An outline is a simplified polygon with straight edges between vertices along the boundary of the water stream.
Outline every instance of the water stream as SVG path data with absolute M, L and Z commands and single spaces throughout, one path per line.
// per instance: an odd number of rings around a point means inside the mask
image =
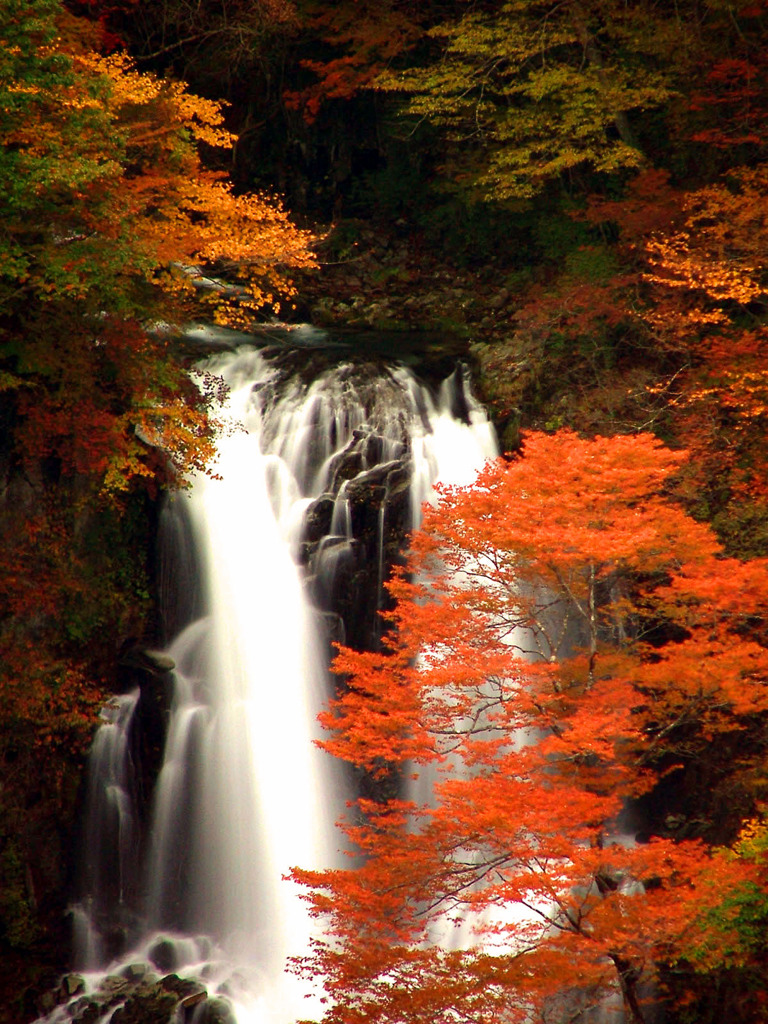
M 176 632 L 166 651 L 175 663 L 172 707 L 149 826 L 141 840 L 136 827 L 135 783 L 128 739 L 136 694 L 115 699 L 92 750 L 86 841 L 87 856 L 75 915 L 78 965 L 93 992 L 106 978 L 139 963 L 203 980 L 209 993 L 225 995 L 239 1024 L 287 1024 L 320 1011 L 284 970 L 285 960 L 306 950 L 312 929 L 301 902 L 283 876 L 291 866 L 330 867 L 341 863 L 340 836 L 334 826 L 350 793 L 342 769 L 314 746 L 317 714 L 329 695 L 328 651 L 334 637 L 357 645 L 375 643 L 382 579 L 436 481 L 465 484 L 496 450 L 492 428 L 458 371 L 434 393 L 403 367 L 338 365 L 306 380 L 301 373 L 288 373 L 252 348 L 217 357 L 207 368 L 225 379 L 231 391 L 226 412 L 230 426 L 220 441 L 215 479 L 199 478 L 189 495 L 177 495 L 165 518 L 168 547 L 161 574 L 165 619 Z M 116 953 L 109 926 L 119 919 L 123 948 Z M 71 1020 L 62 1007 L 50 1020 Z

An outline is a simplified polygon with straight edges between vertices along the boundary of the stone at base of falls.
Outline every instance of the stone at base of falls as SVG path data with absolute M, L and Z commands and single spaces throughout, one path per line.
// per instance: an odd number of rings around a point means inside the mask
M 193 1024 L 235 1024 L 235 1018 L 228 1000 L 219 996 L 209 997 L 206 989 L 199 981 L 181 978 L 174 974 L 169 974 L 159 979 L 148 964 L 136 963 L 123 968 L 120 974 L 107 976 L 94 993 L 82 994 L 85 983 L 81 976 L 74 974 L 64 976 L 55 994 L 52 992 L 44 1011 L 51 1012 L 55 1005 L 66 1006 L 66 1013 L 73 1024 L 95 1024 L 111 1011 L 110 1024 Z
M 179 957 L 176 945 L 173 940 L 163 938 L 154 943 L 148 951 L 148 955 L 154 967 L 159 971 L 166 973 L 174 970 L 178 965 L 179 961 Z
M 153 991 L 145 994 L 137 994 L 128 998 L 123 1005 L 117 1008 L 110 1019 L 111 1024 L 170 1024 L 179 1001 L 175 994 L 161 991 Z
M 184 1014 L 187 1014 L 192 1008 L 196 1007 L 208 999 L 206 990 L 201 990 L 183 998 L 179 1004 Z
M 80 974 L 70 973 L 61 978 L 57 988 L 44 991 L 38 1001 L 38 1009 L 43 1014 L 47 1014 L 53 1011 L 57 1006 L 68 1002 L 85 989 L 85 980 Z
M 207 1000 L 202 1006 L 195 1008 L 194 1024 L 236 1024 L 235 1016 L 231 1006 L 227 1000 L 220 997 L 215 997 Z
M 151 970 L 149 965 L 143 962 L 128 964 L 121 972 L 121 975 L 127 979 L 137 981 L 144 978 L 149 974 Z
M 66 974 L 62 980 L 61 985 L 61 992 L 66 998 L 70 998 L 85 990 L 85 981 L 83 977 L 77 974 Z

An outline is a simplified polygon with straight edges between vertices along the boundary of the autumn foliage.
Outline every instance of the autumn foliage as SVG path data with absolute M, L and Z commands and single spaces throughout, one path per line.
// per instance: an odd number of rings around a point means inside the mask
M 270 176 L 260 144 L 270 138 L 282 176 L 329 173 L 306 189 L 365 215 L 375 208 L 419 245 L 448 237 L 439 259 L 461 253 L 509 297 L 472 324 L 488 393 L 499 383 L 498 420 L 551 432 L 526 434 L 523 455 L 488 468 L 471 491 L 445 491 L 390 591 L 396 604 L 384 650 L 338 654 L 345 685 L 326 719 L 329 749 L 355 766 L 369 796 L 350 812 L 348 833 L 360 867 L 331 875 L 298 872 L 331 931 L 302 969 L 324 982 L 331 1000 L 328 1023 L 546 1020 L 559 1024 L 614 993 L 637 1022 L 648 982 L 658 974 L 671 998 L 695 998 L 694 975 L 711 976 L 719 998 L 731 971 L 751 993 L 752 1020 L 764 1020 L 766 897 L 766 566 L 763 557 L 768 549 L 767 2 L 715 0 L 506 0 L 502 3 L 420 0 L 161 0 L 5 0 L 0 19 L 0 455 L 5 529 L 0 594 L 0 848 L 24 843 L 36 815 L 74 799 L 61 766 L 81 760 L 122 639 L 146 634 L 150 596 L 144 557 L 151 544 L 147 497 L 212 469 L 219 383 L 190 379 L 177 325 L 196 318 L 245 325 L 294 295 L 289 273 L 312 263 L 312 235 L 295 227 L 277 197 L 233 188 L 224 173 L 238 120 L 259 160 L 240 168 L 239 185 Z M 21 945 L 31 912 L 7 926 L 28 885 L 20 867 L 17 898 L 0 892 L 5 941 Z M 464 229 L 482 202 L 506 250 L 468 244 Z M 234 287 L 196 288 L 207 275 L 224 276 Z M 231 92 L 233 109 L 196 93 Z M 660 445 L 651 429 L 690 457 Z M 722 1006 L 704 994 L 712 1020 Z M 327 99 L 339 116 L 319 117 Z M 483 277 L 475 308 L 489 297 Z
M 51 0 L 7 5 L 0 43 L 0 168 L 4 229 L 0 246 L 0 387 L 9 408 L 9 457 L 24 468 L 28 483 L 44 492 L 41 464 L 54 482 L 77 481 L 78 502 L 114 501 L 140 483 L 153 487 L 206 469 L 213 454 L 215 381 L 191 382 L 178 347 L 179 322 L 198 316 L 242 323 L 292 292 L 286 269 L 311 263 L 310 235 L 294 226 L 277 200 L 254 194 L 236 195 L 219 170 L 208 170 L 201 155 L 233 144 L 220 104 L 191 94 L 184 84 L 138 71 L 128 57 L 116 52 L 104 57 L 88 47 L 97 41 L 92 30 Z M 233 276 L 237 287 L 213 289 L 200 305 L 187 264 L 215 265 Z
M 242 320 L 291 291 L 283 270 L 311 263 L 310 236 L 294 227 L 278 202 L 259 195 L 236 196 L 220 172 L 205 169 L 200 148 L 230 147 L 234 137 L 225 129 L 220 104 L 192 95 L 183 84 L 138 71 L 124 54 L 101 55 L 85 49 L 78 25 L 55 3 L 41 0 L 35 5 L 11 5 L 3 41 L 0 177 L 3 184 L 5 229 L 0 247 L 0 304 L 3 354 L 0 383 L 7 394 L 18 395 L 28 430 L 45 438 L 56 454 L 108 475 L 107 490 L 121 489 L 151 458 L 146 444 L 159 435 L 178 471 L 200 467 L 212 454 L 204 397 L 184 383 L 184 373 L 169 346 L 168 331 L 149 330 L 149 318 L 201 315 L 189 304 L 195 291 L 183 265 L 192 262 L 225 264 L 238 278 L 235 307 L 226 289 L 212 289 L 207 315 Z M 64 436 L 90 449 L 85 460 L 66 450 Z M 35 407 L 50 424 L 33 424 Z
M 0 576 L 0 770 L 7 783 L 0 794 L 0 878 L 9 887 L 8 850 L 19 864 L 18 897 L 2 903 L 6 940 L 23 946 L 35 937 L 34 880 L 23 864 L 43 860 L 35 829 L 71 809 L 77 778 L 104 694 L 114 688 L 118 648 L 128 638 L 145 637 L 150 597 L 146 559 L 151 546 L 148 498 L 212 469 L 219 383 L 209 378 L 192 379 L 181 341 L 181 325 L 194 318 L 246 323 L 292 294 L 289 270 L 312 263 L 311 236 L 293 225 L 278 199 L 260 194 L 236 194 L 214 158 L 234 144 L 221 104 L 193 94 L 183 82 L 140 70 L 110 39 L 109 54 L 100 52 L 103 35 L 95 24 L 73 16 L 58 0 L 7 1 L 0 17 L 0 463 L 3 510 L 3 570 Z M 194 276 L 213 269 L 226 274 L 233 288 L 214 287 L 206 298 L 194 286 Z
M 379 781 L 379 798 L 361 799 L 344 827 L 360 865 L 340 872 L 295 872 L 311 888 L 313 909 L 329 923 L 329 935 L 300 969 L 321 979 L 331 1000 L 326 1022 L 521 1021 L 569 1018 L 619 992 L 630 1020 L 643 1021 L 643 984 L 654 977 L 659 964 L 684 959 L 695 940 L 713 952 L 719 939 L 699 913 L 703 890 L 711 904 L 744 884 L 763 885 L 746 860 L 709 855 L 710 822 L 667 825 L 641 813 L 663 781 L 704 756 L 709 745 L 766 718 L 768 576 L 765 562 L 743 563 L 724 558 L 711 529 L 693 521 L 669 496 L 668 484 L 686 460 L 648 435 L 587 440 L 562 432 L 526 435 L 522 456 L 488 466 L 470 489 L 445 489 L 414 538 L 408 565 L 389 586 L 396 603 L 383 652 L 340 651 L 335 667 L 346 683 L 323 722 L 332 735 L 323 746 Z

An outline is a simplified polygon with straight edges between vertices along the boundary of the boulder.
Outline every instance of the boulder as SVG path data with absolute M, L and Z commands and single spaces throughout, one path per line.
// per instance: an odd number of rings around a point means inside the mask
M 68 1005 L 67 1011 L 72 1021 L 78 1024 L 97 1024 L 101 1017 L 104 1008 L 92 997 L 85 996 Z
M 168 1024 L 172 1019 L 179 1000 L 175 993 L 167 992 L 155 987 L 152 991 L 145 993 L 138 993 L 127 998 L 125 1002 L 115 1010 L 110 1019 L 111 1024 Z
M 146 978 L 152 972 L 149 964 L 142 962 L 127 965 L 120 972 L 120 976 L 132 981 L 137 982 Z
M 81 975 L 73 973 L 63 976 L 60 987 L 62 995 L 65 1001 L 69 999 L 85 990 L 85 980 Z
M 172 940 L 164 938 L 155 942 L 149 950 L 148 955 L 151 962 L 160 972 L 169 972 L 175 969 L 178 965 L 178 957 L 176 947 Z
M 308 506 L 304 514 L 303 531 L 303 540 L 310 544 L 316 543 L 329 533 L 335 502 L 332 494 L 323 494 Z
M 154 674 L 162 674 L 172 671 L 175 667 L 175 662 L 171 657 L 163 652 L 150 649 L 137 644 L 130 644 L 121 652 L 118 663 L 120 667 L 136 669 Z
M 222 997 L 212 997 L 195 1007 L 194 1014 L 194 1024 L 236 1024 L 235 1014 L 229 1001 Z

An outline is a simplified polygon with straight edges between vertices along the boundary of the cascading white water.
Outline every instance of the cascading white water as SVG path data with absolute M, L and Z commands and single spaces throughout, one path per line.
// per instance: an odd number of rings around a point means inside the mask
M 140 692 L 136 689 L 126 694 L 114 697 L 101 711 L 102 725 L 96 735 L 90 755 L 90 764 L 85 813 L 86 821 L 98 821 L 101 827 L 89 838 L 81 866 L 81 887 L 86 896 L 85 902 L 76 908 L 74 914 L 75 941 L 84 968 L 97 968 L 101 955 L 101 941 L 93 926 L 93 906 L 121 906 L 125 901 L 135 867 L 128 854 L 134 845 L 136 824 L 134 815 L 135 775 L 128 743 L 128 729 Z
M 279 379 L 279 371 L 252 348 L 215 359 L 206 369 L 223 376 L 231 390 L 227 411 L 232 426 L 219 443 L 218 479 L 199 479 L 189 495 L 174 498 L 187 512 L 204 581 L 201 600 L 206 613 L 182 629 L 167 651 L 176 663 L 176 685 L 146 854 L 144 895 L 132 944 L 120 962 L 105 964 L 87 980 L 94 989 L 104 974 L 141 959 L 204 980 L 209 992 L 221 991 L 232 1001 L 238 1024 L 287 1024 L 314 1011 L 283 969 L 287 957 L 304 952 L 312 929 L 301 902 L 283 875 L 294 865 L 319 868 L 339 864 L 337 821 L 347 795 L 340 767 L 315 747 L 316 715 L 328 695 L 327 643 L 321 614 L 334 615 L 334 593 L 349 588 L 368 562 L 368 577 L 379 583 L 385 572 L 388 520 L 407 480 L 406 510 L 401 527 L 414 525 L 435 481 L 466 484 L 496 449 L 493 431 L 458 370 L 435 397 L 405 369 L 335 367 L 305 385 L 297 376 Z M 86 885 L 77 913 L 90 946 L 80 951 L 81 966 L 93 968 L 99 953 L 92 903 L 103 918 L 112 908 Z M 320 535 L 309 545 L 307 519 L 325 508 L 327 514 Z M 97 809 L 88 824 L 91 846 L 105 822 Z M 379 497 L 370 517 L 362 498 L 367 488 Z M 372 595 L 372 619 L 381 597 Z

